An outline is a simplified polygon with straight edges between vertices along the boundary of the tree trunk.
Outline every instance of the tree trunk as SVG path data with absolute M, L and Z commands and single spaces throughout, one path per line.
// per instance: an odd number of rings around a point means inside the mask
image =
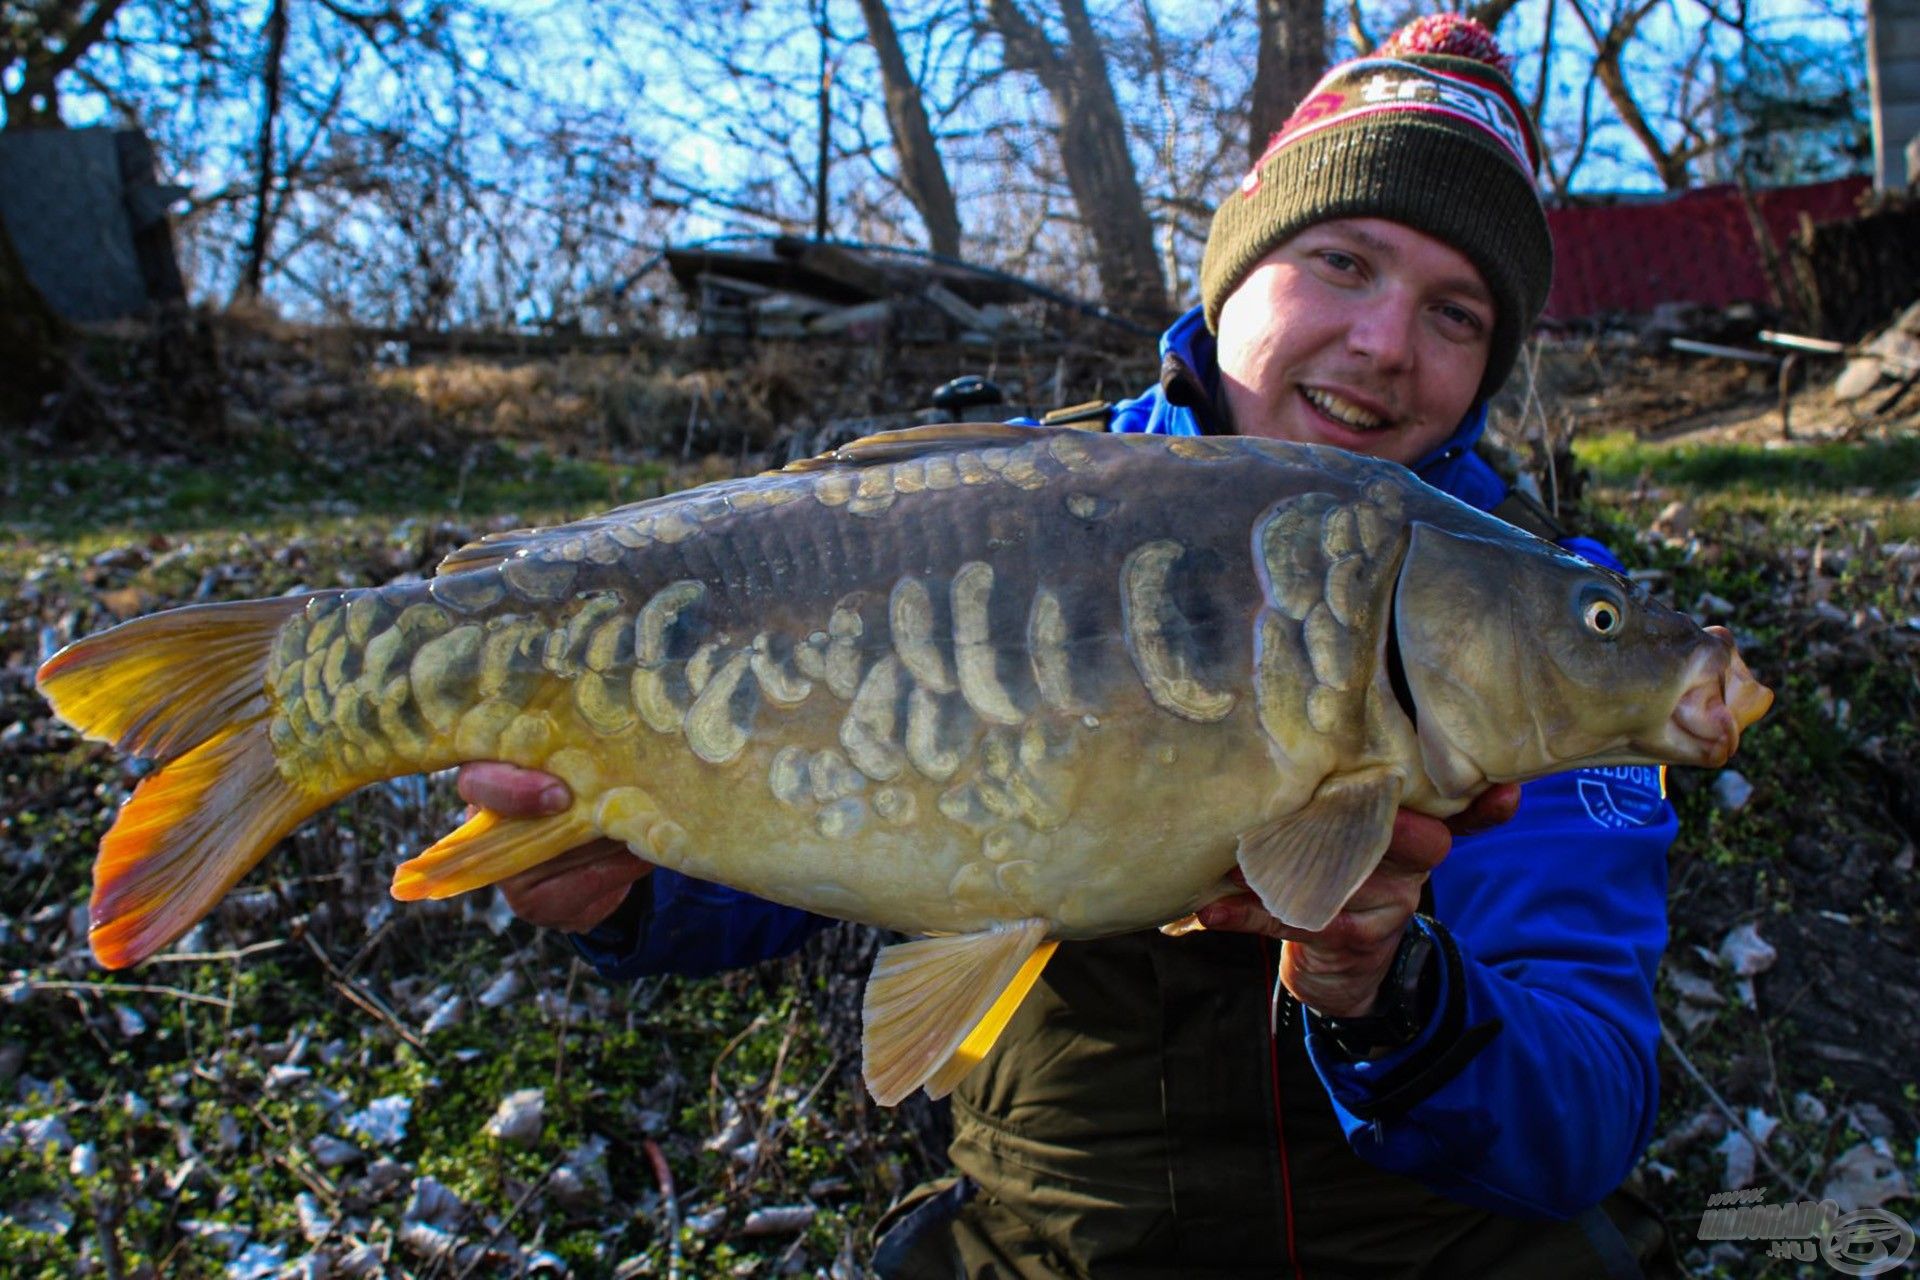
M 878 57 L 883 78 L 886 112 L 898 162 L 901 183 L 927 228 L 930 247 L 935 253 L 956 258 L 960 255 L 961 228 L 955 198 L 928 119 L 920 87 L 912 78 L 885 0 L 859 0 L 870 39 Z
M 1013 0 L 989 0 L 989 19 L 1003 41 L 1006 67 L 1035 74 L 1052 99 L 1060 122 L 1060 152 L 1070 191 L 1094 245 L 1096 269 L 1108 306 L 1154 323 L 1168 315 L 1166 290 L 1143 197 L 1127 145 L 1126 128 L 1112 91 L 1103 50 L 1083 0 L 1062 0 L 1061 10 L 1069 38 L 1064 55 Z
M 286 0 L 273 0 L 265 24 L 267 46 L 263 71 L 263 100 L 257 152 L 255 203 L 240 281 L 235 289 L 235 300 L 258 298 L 261 294 L 265 264 L 271 232 L 271 198 L 274 174 L 274 135 L 279 116 L 282 85 L 282 72 L 288 28 Z
M 1324 0 L 1255 0 L 1258 31 L 1256 72 L 1253 86 L 1248 144 L 1250 162 L 1257 163 L 1270 141 L 1325 70 Z

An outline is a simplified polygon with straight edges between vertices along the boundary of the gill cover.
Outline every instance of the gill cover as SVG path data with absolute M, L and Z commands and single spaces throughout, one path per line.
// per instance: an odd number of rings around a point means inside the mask
M 1710 673 L 1716 685 L 1732 646 L 1703 632 L 1691 619 L 1654 601 L 1620 575 L 1523 533 L 1478 538 L 1415 522 L 1395 595 L 1396 635 L 1428 775 L 1444 794 L 1459 796 L 1481 783 L 1522 780 L 1572 767 L 1681 759 L 1667 746 L 1674 712 L 1690 685 Z

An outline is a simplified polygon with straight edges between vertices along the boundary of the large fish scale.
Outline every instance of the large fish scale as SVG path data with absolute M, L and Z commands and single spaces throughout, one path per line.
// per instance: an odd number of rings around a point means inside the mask
M 451 555 L 431 582 L 178 610 L 80 641 L 42 667 L 41 686 L 70 723 L 161 763 L 120 813 L 96 864 L 92 942 L 104 964 L 134 964 L 182 932 L 302 818 L 368 781 L 490 757 L 563 778 L 575 803 L 550 819 L 478 817 L 398 870 L 396 897 L 443 896 L 492 883 L 605 832 L 650 860 L 812 910 L 948 938 L 887 948 L 869 985 L 865 1061 L 874 1095 L 890 1103 L 917 1086 L 941 1094 L 985 1051 L 1057 940 L 1165 923 L 1225 891 L 1235 865 L 1274 915 L 1303 928 L 1323 926 L 1386 849 L 1395 806 L 1456 813 L 1481 775 L 1458 742 L 1415 736 L 1409 681 L 1491 750 L 1551 737 L 1539 713 L 1517 740 L 1488 708 L 1513 702 L 1511 686 L 1480 691 L 1447 668 L 1477 617 L 1458 605 L 1531 565 L 1547 602 L 1598 589 L 1624 612 L 1627 586 L 1421 486 L 1400 468 L 1324 450 L 1249 440 L 1088 437 L 1069 431 L 967 426 L 881 436 L 785 471 L 644 502 L 567 526 L 492 536 Z M 1410 576 L 1423 594 L 1419 652 L 1390 673 L 1386 624 Z M 1696 654 L 1651 662 L 1646 707 L 1672 701 L 1664 672 L 1697 667 Z M 1666 656 L 1693 644 L 1690 622 L 1655 620 Z M 1609 761 L 1626 759 L 1600 730 L 1581 727 Z M 1744 725 L 1765 702 L 1743 689 Z M 1488 654 L 1516 639 L 1491 631 Z
M 1274 795 L 1250 695 L 1260 596 L 1253 523 L 1276 489 L 1223 484 L 1222 463 L 1250 454 L 1240 442 L 1186 441 L 1176 468 L 1159 449 L 1129 449 L 1095 467 L 1072 437 L 1059 443 L 1019 432 L 997 450 L 962 448 L 891 462 L 771 476 L 638 505 L 578 525 L 487 540 L 455 554 L 434 584 L 317 598 L 284 637 L 271 683 L 286 720 L 274 730 L 290 775 L 325 764 L 342 784 L 398 758 L 427 769 L 482 756 L 555 772 L 570 782 L 585 820 L 655 859 L 807 907 L 903 927 L 976 929 L 995 918 L 1041 914 L 1072 935 L 1165 919 L 1169 887 L 1127 883 L 1110 850 L 1150 840 L 1181 883 L 1174 907 L 1213 893 L 1231 838 L 1216 828 L 1196 839 L 1166 818 L 1198 800 L 1252 824 Z M 391 621 L 367 638 L 371 678 L 325 688 L 326 659 L 342 642 L 340 617 L 360 610 Z M 1326 560 L 1317 552 L 1268 573 L 1317 598 Z M 1324 470 L 1307 467 L 1292 478 L 1317 497 L 1300 516 L 1316 526 L 1335 505 Z M 638 672 L 623 671 L 650 612 L 655 623 Z M 1184 512 L 1178 539 L 1165 538 L 1167 506 Z

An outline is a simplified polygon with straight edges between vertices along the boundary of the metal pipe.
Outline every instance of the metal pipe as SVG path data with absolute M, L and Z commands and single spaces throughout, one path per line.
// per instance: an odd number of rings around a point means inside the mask
M 1847 354 L 1848 348 L 1844 343 L 1787 333 L 1763 330 L 1757 335 L 1758 341 L 1769 345 L 1821 355 L 1840 356 Z
M 1771 365 L 1779 363 L 1780 357 L 1767 353 L 1709 343 L 1674 336 L 1668 341 L 1671 349 L 1689 353 L 1737 360 L 1752 363 Z

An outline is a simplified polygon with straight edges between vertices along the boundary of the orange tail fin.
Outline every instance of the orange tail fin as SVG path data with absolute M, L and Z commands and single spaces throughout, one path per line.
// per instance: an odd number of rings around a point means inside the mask
M 162 767 L 142 781 L 103 840 L 95 866 L 90 938 L 96 958 L 109 969 L 134 965 L 185 932 L 281 839 L 306 817 L 339 797 L 298 788 L 278 773 L 268 735 L 267 663 L 281 627 L 307 600 L 292 597 L 196 607 L 142 618 L 77 642 L 50 659 L 38 672 L 39 687 L 60 716 L 89 737 L 162 762 Z

